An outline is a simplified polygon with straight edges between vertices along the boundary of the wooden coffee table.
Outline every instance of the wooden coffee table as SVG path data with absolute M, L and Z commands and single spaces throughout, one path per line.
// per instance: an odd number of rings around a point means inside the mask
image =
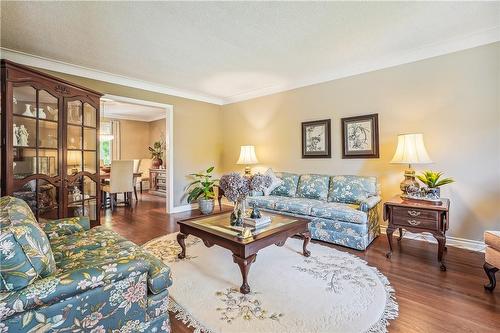
M 271 224 L 263 228 L 254 231 L 252 237 L 242 239 L 238 237 L 239 231 L 229 225 L 230 212 L 178 221 L 180 232 L 177 236 L 177 240 L 183 251 L 177 256 L 182 260 L 186 255 L 186 248 L 184 240 L 188 235 L 192 235 L 202 239 L 204 244 L 208 247 L 218 245 L 233 252 L 233 260 L 239 266 L 242 276 L 243 283 L 240 288 L 241 294 L 249 294 L 250 288 L 247 279 L 251 264 L 256 260 L 257 252 L 266 247 L 274 244 L 278 246 L 283 246 L 288 238 L 295 235 L 300 235 L 304 238 L 303 245 L 303 255 L 307 257 L 311 255 L 307 248 L 311 236 L 308 227 L 308 220 L 278 214 L 264 213 L 272 218 Z

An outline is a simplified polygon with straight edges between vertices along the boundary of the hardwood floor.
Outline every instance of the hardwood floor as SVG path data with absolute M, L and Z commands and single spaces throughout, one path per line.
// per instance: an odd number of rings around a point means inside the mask
M 376 267 L 387 277 L 396 291 L 396 297 L 400 307 L 398 320 L 392 321 L 389 328 L 389 332 L 500 332 L 500 286 L 492 293 L 486 292 L 483 287 L 487 280 L 483 270 L 484 254 L 452 247 L 448 247 L 445 259 L 448 270 L 442 273 L 437 262 L 435 244 L 413 240 L 403 239 L 401 243 L 397 242 L 391 260 L 384 258 L 388 247 L 386 236 L 382 235 L 364 252 L 316 241 L 312 241 L 357 255 L 367 261 L 369 265 Z M 107 211 L 101 223 L 138 244 L 142 244 L 156 237 L 178 231 L 177 220 L 200 213 L 196 211 L 169 215 L 165 213 L 165 199 L 143 194 L 132 208 L 118 207 L 112 215 Z M 175 319 L 172 324 L 174 332 L 193 332 Z M 222 209 L 229 210 L 230 206 Z

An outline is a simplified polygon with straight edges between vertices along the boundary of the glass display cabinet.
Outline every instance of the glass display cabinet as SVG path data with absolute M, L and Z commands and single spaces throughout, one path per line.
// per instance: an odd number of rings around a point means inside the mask
M 1 139 L 0 182 L 1 196 L 10 195 L 21 198 L 29 204 L 38 219 L 53 219 L 76 216 L 89 216 L 92 225 L 100 224 L 99 210 L 100 192 L 98 136 L 99 132 L 99 101 L 102 94 L 6 60 L 1 60 L 1 120 L 0 133 Z

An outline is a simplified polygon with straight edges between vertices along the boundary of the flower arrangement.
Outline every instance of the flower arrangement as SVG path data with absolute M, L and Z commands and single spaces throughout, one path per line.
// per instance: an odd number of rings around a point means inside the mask
M 220 188 L 224 191 L 224 195 L 235 204 L 235 208 L 231 216 L 231 224 L 242 224 L 244 215 L 246 211 L 245 206 L 245 202 L 246 198 L 251 191 L 262 191 L 271 184 L 272 180 L 270 176 L 258 173 L 250 177 L 246 177 L 234 172 L 221 176 L 219 184 Z

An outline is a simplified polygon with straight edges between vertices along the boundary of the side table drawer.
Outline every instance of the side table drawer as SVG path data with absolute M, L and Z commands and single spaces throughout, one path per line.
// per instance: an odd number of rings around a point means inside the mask
M 393 215 L 403 219 L 407 218 L 410 219 L 414 219 L 423 220 L 421 219 L 430 220 L 438 220 L 440 214 L 436 211 L 421 209 L 410 208 L 402 207 L 393 207 Z
M 405 226 L 410 227 L 426 229 L 435 230 L 439 230 L 438 227 L 438 220 L 422 219 L 411 217 L 406 217 L 398 216 L 394 215 L 391 222 L 395 225 L 405 227 Z

